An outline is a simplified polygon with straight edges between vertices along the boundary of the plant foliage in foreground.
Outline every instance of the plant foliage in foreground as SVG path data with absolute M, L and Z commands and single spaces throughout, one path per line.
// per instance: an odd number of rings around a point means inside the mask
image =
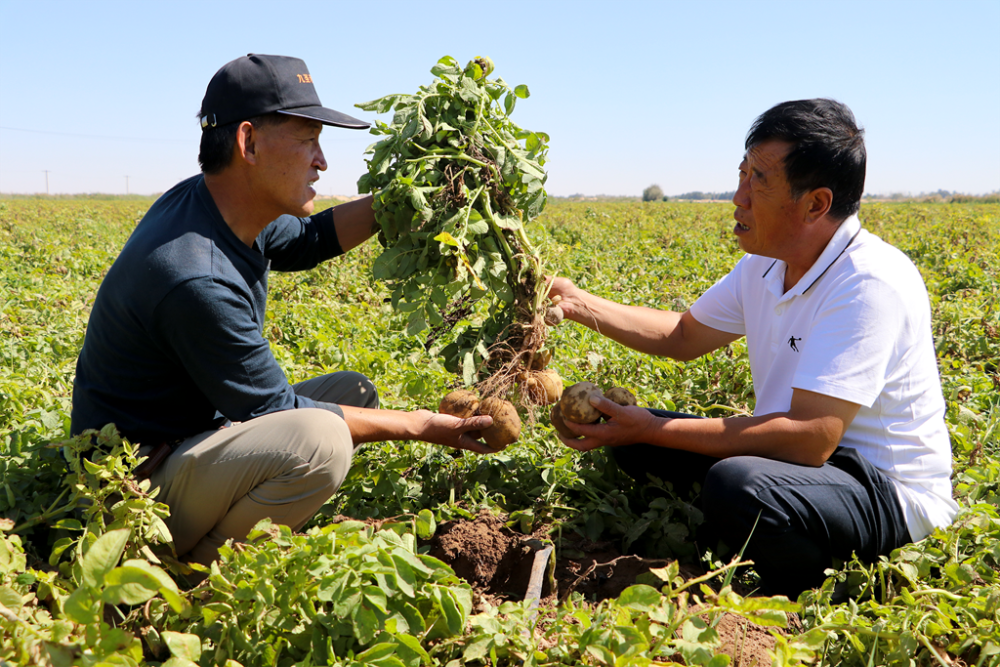
M 921 270 L 931 295 L 935 338 L 955 459 L 955 495 L 964 508 L 955 524 L 872 565 L 849 563 L 800 601 L 736 597 L 731 590 L 704 589 L 664 568 L 614 600 L 595 603 L 573 594 L 564 604 L 537 612 L 521 602 L 478 607 L 448 568 L 422 556 L 414 538 L 428 535 L 436 521 L 474 514 L 481 507 L 506 512 L 523 532 L 550 525 L 554 539 L 575 530 L 636 553 L 706 560 L 714 573 L 724 569 L 722 551 L 696 552 L 687 536 L 702 519 L 692 502 L 636 488 L 598 452 L 580 456 L 556 442 L 546 421 L 527 424 L 520 442 L 497 455 L 455 457 L 419 442 L 371 444 L 358 451 L 349 479 L 304 536 L 264 525 L 249 545 L 228 549 L 202 585 L 188 589 L 192 574 L 173 560 L 162 522 L 166 509 L 126 476 L 135 463 L 133 447 L 105 429 L 94 451 L 89 440 L 66 440 L 72 372 L 96 286 L 149 203 L 0 201 L 0 517 L 0 662 L 15 665 L 317 665 L 384 665 L 727 664 L 710 617 L 726 609 L 777 630 L 794 612 L 804 629 L 779 631 L 774 650 L 777 665 L 990 665 L 1000 663 L 1000 545 L 998 436 L 1000 420 L 1000 205 L 863 205 L 864 226 L 905 251 Z M 735 263 L 740 253 L 730 236 L 731 208 L 723 204 L 554 202 L 527 232 L 548 266 L 601 296 L 639 305 L 682 310 Z M 372 376 L 388 408 L 434 407 L 454 377 L 425 346 L 426 334 L 406 335 L 407 317 L 386 304 L 387 289 L 370 275 L 378 250 L 369 245 L 307 273 L 273 276 L 266 334 L 291 381 L 347 367 Z M 554 365 L 565 378 L 626 386 L 646 405 L 717 416 L 753 411 L 752 385 L 742 342 L 687 365 L 638 355 L 578 326 L 553 328 L 549 343 L 560 347 Z M 380 528 L 330 521 L 336 514 L 389 521 Z M 855 592 L 853 602 L 831 602 L 837 583 Z

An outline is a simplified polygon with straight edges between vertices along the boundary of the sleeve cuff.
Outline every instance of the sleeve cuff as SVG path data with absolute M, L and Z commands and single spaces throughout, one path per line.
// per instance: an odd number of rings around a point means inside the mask
M 866 392 L 850 385 L 832 382 L 825 382 L 820 379 L 807 377 L 802 375 L 796 375 L 792 382 L 792 388 L 805 390 L 857 404 L 870 409 L 878 397 L 878 393 Z
M 337 235 L 334 212 L 335 207 L 331 207 L 312 216 L 312 220 L 320 231 L 321 239 L 323 245 L 325 249 L 324 255 L 328 258 L 339 256 L 343 254 L 343 250 Z

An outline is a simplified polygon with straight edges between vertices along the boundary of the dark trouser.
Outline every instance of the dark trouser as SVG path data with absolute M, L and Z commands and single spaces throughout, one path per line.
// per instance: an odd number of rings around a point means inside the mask
M 648 474 L 673 483 L 675 491 L 684 497 L 696 482 L 701 485 L 701 505 L 709 528 L 732 549 L 738 550 L 750 539 L 743 557 L 752 559 L 766 594 L 782 594 L 794 599 L 805 589 L 817 586 L 824 580 L 823 570 L 832 566 L 832 559 L 849 560 L 853 552 L 868 563 L 911 541 L 893 483 L 853 449 L 839 446 L 824 465 L 816 468 L 748 455 L 721 459 L 646 444 L 612 447 L 614 458 L 624 472 L 638 481 L 646 481 Z M 696 418 L 691 415 L 650 409 L 659 417 Z

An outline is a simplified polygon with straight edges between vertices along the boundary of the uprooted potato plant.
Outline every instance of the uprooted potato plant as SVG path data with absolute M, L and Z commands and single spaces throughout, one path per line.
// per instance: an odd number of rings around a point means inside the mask
M 448 365 L 460 374 L 468 387 L 477 381 L 482 395 L 505 397 L 520 373 L 526 372 L 545 343 L 545 286 L 541 260 L 525 233 L 525 226 L 542 212 L 546 202 L 544 163 L 549 142 L 547 134 L 525 130 L 510 121 L 517 101 L 529 97 L 527 85 L 509 86 L 501 79 L 489 79 L 494 67 L 490 58 L 478 57 L 462 68 L 454 58 L 444 57 L 430 70 L 437 78 L 414 94 L 391 95 L 357 106 L 367 111 L 395 112 L 390 124 L 377 121 L 371 133 L 385 136 L 369 148 L 368 173 L 359 180 L 359 192 L 373 192 L 379 240 L 385 249 L 373 265 L 374 275 L 392 288 L 392 306 L 407 314 L 407 332 L 414 335 L 430 327 L 426 342 L 444 357 Z

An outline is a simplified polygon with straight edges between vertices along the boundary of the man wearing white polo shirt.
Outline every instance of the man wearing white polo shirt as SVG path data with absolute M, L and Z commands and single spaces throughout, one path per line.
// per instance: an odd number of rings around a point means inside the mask
M 641 482 L 651 475 L 672 483 L 682 494 L 698 484 L 708 527 L 735 549 L 749 539 L 746 555 L 754 560 L 764 592 L 793 596 L 822 582 L 824 568 L 853 554 L 870 561 L 951 522 L 958 508 L 951 496 L 951 452 L 931 330 L 929 300 L 919 272 L 904 254 L 863 229 L 857 215 L 864 186 L 866 155 L 862 132 L 846 105 L 820 98 L 778 104 L 756 119 L 748 135 L 737 188 L 734 233 L 746 255 L 684 314 L 622 305 L 591 295 L 564 278 L 553 279 L 550 295 L 560 295 L 565 316 L 640 351 L 689 361 L 746 336 L 756 398 L 753 418 L 699 419 L 678 413 L 619 406 L 603 398 L 594 404 L 611 419 L 604 425 L 568 425 L 579 437 L 562 441 L 580 451 L 608 445 L 622 470 Z

